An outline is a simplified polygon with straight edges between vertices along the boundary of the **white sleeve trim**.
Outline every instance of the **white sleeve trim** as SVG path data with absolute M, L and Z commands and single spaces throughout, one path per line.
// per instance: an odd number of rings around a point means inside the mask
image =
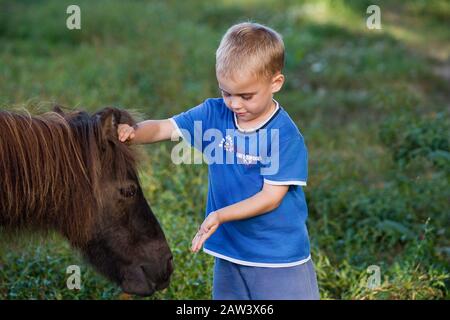
M 270 184 L 273 185 L 294 185 L 305 186 L 307 185 L 306 181 L 297 180 L 281 181 L 274 181 L 266 179 L 264 179 L 264 183 Z
M 176 122 L 173 118 L 169 118 L 169 119 L 172 123 L 174 126 L 176 133 L 177 131 L 178 137 L 181 137 L 184 141 L 185 139 L 185 137 L 183 136 L 181 131 Z M 173 139 L 171 140 L 174 141 Z M 173 135 L 171 136 L 173 137 Z

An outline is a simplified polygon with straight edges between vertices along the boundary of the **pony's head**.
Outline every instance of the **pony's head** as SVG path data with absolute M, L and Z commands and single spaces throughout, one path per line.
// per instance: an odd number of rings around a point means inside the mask
M 80 111 L 63 112 L 58 106 L 52 112 L 39 116 L 22 115 L 4 111 L 0 111 L 0 127 L 2 139 L 0 141 L 0 225 L 9 229 L 28 228 L 42 230 L 56 230 L 65 236 L 87 259 L 100 273 L 119 285 L 125 292 L 145 296 L 168 286 L 172 270 L 172 255 L 160 225 L 144 197 L 136 169 L 136 153 L 132 147 L 120 142 L 117 136 L 118 123 L 136 124 L 126 111 L 114 108 L 106 108 L 93 115 Z
M 168 286 L 170 277 L 173 270 L 172 263 L 172 255 L 160 225 L 148 204 L 143 194 L 136 170 L 135 156 L 130 147 L 120 142 L 117 136 L 117 127 L 119 123 L 136 124 L 126 111 L 110 108 L 106 108 L 92 116 L 91 121 L 99 126 L 97 143 L 99 150 L 100 166 L 98 180 L 95 184 L 101 210 L 94 220 L 89 239 L 81 246 L 81 250 L 91 263 L 103 274 L 120 285 L 125 292 L 141 295 L 149 295 Z M 74 120 L 69 118 L 69 124 Z

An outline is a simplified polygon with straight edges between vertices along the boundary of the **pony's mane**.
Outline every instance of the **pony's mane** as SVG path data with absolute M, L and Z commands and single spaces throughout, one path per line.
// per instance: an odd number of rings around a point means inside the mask
M 81 111 L 67 113 L 49 112 L 39 116 L 4 111 L 0 111 L 0 225 L 17 228 L 32 226 L 44 230 L 56 229 L 66 235 L 75 246 L 84 243 L 93 226 L 95 215 L 102 207 L 101 178 L 108 177 L 115 181 L 126 180 L 130 174 L 136 174 L 136 157 L 134 151 L 124 144 L 118 141 L 113 127 L 106 125 L 109 131 L 104 129 L 105 114 L 120 116 L 125 111 L 109 108 L 93 116 Z M 127 113 L 124 118 L 131 119 Z

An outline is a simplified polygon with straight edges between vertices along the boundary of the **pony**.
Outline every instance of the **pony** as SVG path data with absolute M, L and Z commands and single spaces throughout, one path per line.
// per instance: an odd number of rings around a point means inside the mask
M 0 110 L 0 228 L 6 231 L 24 232 L 29 231 L 58 232 L 101 274 L 121 287 L 125 293 L 147 296 L 168 287 L 173 269 L 172 254 L 161 227 L 145 198 L 138 178 L 137 167 L 138 158 L 137 150 L 117 139 L 117 126 L 121 123 L 136 125 L 135 121 L 127 111 L 110 107 L 105 108 L 93 114 L 77 110 L 64 112 L 62 106 L 55 106 L 53 110 L 40 115 Z

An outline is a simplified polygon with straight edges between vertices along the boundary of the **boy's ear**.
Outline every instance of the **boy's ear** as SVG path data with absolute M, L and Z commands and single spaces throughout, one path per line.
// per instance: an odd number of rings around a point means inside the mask
M 276 92 L 280 91 L 284 83 L 285 79 L 284 75 L 280 73 L 278 73 L 272 77 L 272 84 L 271 82 L 272 89 L 272 93 L 276 93 Z

